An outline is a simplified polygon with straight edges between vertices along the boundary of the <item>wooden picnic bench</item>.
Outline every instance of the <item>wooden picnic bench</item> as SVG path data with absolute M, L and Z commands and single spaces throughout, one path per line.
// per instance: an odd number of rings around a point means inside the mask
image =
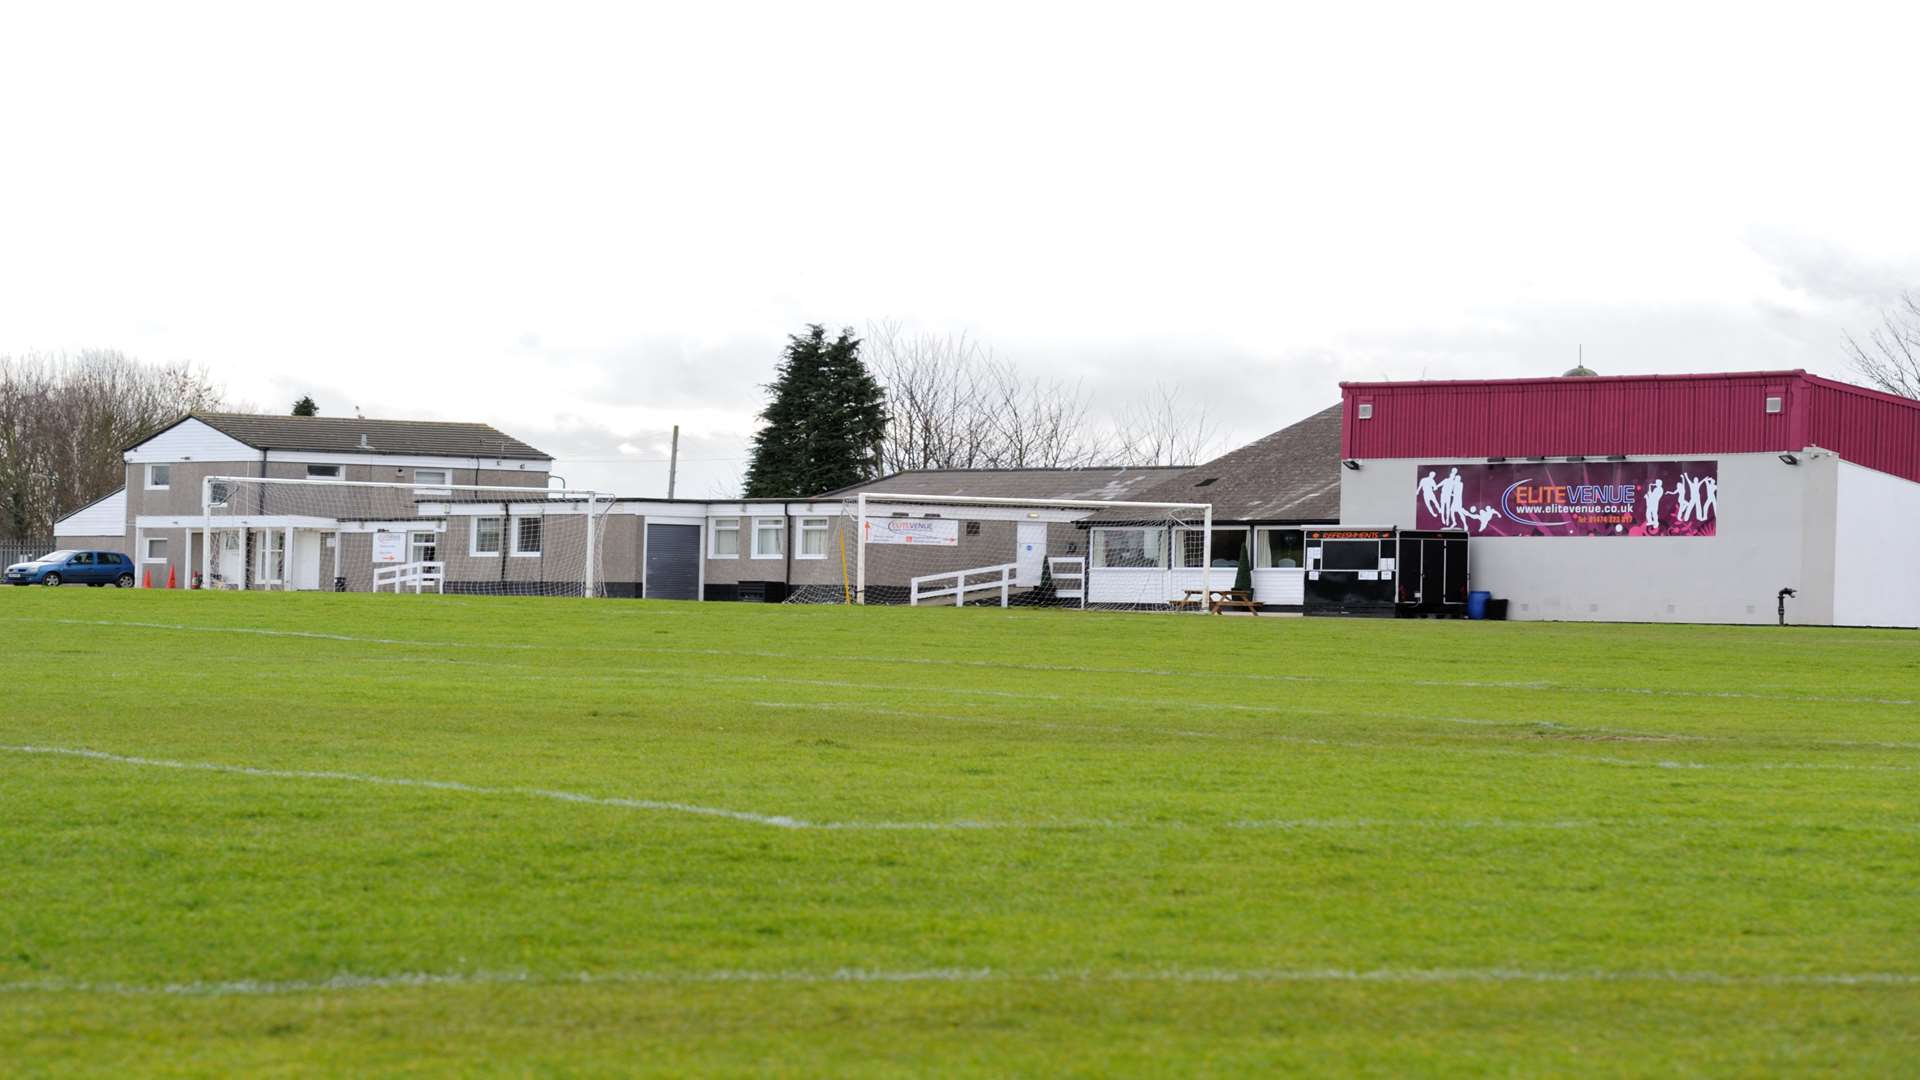
M 1259 614 L 1250 590 L 1189 588 L 1184 590 L 1184 598 L 1173 605 L 1182 609 L 1190 609 L 1206 602 L 1210 614 L 1220 614 L 1224 608 L 1237 607 L 1242 608 L 1251 614 Z

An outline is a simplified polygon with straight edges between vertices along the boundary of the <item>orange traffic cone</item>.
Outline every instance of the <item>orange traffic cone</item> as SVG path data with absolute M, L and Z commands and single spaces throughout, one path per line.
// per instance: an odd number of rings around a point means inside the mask
M 143 578 L 142 587 L 148 589 L 152 589 L 151 569 L 143 571 Z
M 166 589 L 176 589 L 177 587 L 175 572 L 173 566 L 169 563 L 167 578 Z

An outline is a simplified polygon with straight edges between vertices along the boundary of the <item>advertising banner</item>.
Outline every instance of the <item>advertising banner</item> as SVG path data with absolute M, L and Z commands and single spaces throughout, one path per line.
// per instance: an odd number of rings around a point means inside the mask
M 960 521 L 950 519 L 926 518 L 869 518 L 866 523 L 867 542 L 871 544 L 903 544 L 933 546 L 958 546 Z
M 1465 529 L 1475 536 L 1506 537 L 1545 536 L 1714 536 L 1717 528 L 1717 463 L 1712 461 L 1608 461 L 1439 464 L 1420 464 L 1416 476 L 1416 527 L 1420 529 Z
M 407 548 L 407 534 L 400 532 L 380 531 L 372 535 L 372 562 L 376 564 L 401 563 L 406 560 Z

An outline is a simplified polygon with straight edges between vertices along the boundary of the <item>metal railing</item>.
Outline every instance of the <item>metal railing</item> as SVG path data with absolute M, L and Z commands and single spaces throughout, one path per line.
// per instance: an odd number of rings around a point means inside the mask
M 1086 600 L 1086 558 L 1061 556 L 1048 558 L 1050 573 L 1054 588 L 1054 596 L 1061 599 L 1079 600 L 1084 608 Z
M 56 541 L 0 540 L 0 567 L 20 562 L 30 561 L 57 549 L 58 545 Z

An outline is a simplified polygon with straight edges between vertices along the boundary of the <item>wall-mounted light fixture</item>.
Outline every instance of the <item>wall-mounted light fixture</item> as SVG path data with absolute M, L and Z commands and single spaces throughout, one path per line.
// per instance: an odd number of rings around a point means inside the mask
M 1801 462 L 1798 456 L 1790 452 L 1788 453 L 1782 453 L 1778 455 L 1781 461 L 1788 465 L 1797 465 Z
M 1627 456 L 1622 454 L 1610 454 L 1612 455 L 1607 455 L 1606 460 L 1612 462 L 1619 462 L 1627 460 Z
M 1583 462 L 1588 459 L 1583 455 L 1569 455 L 1565 460 L 1569 462 Z
M 1362 468 L 1362 463 L 1356 459 L 1345 459 L 1340 463 L 1347 469 L 1357 471 Z
M 1486 459 L 1488 463 L 1505 463 L 1508 459 L 1504 456 L 1490 456 Z

